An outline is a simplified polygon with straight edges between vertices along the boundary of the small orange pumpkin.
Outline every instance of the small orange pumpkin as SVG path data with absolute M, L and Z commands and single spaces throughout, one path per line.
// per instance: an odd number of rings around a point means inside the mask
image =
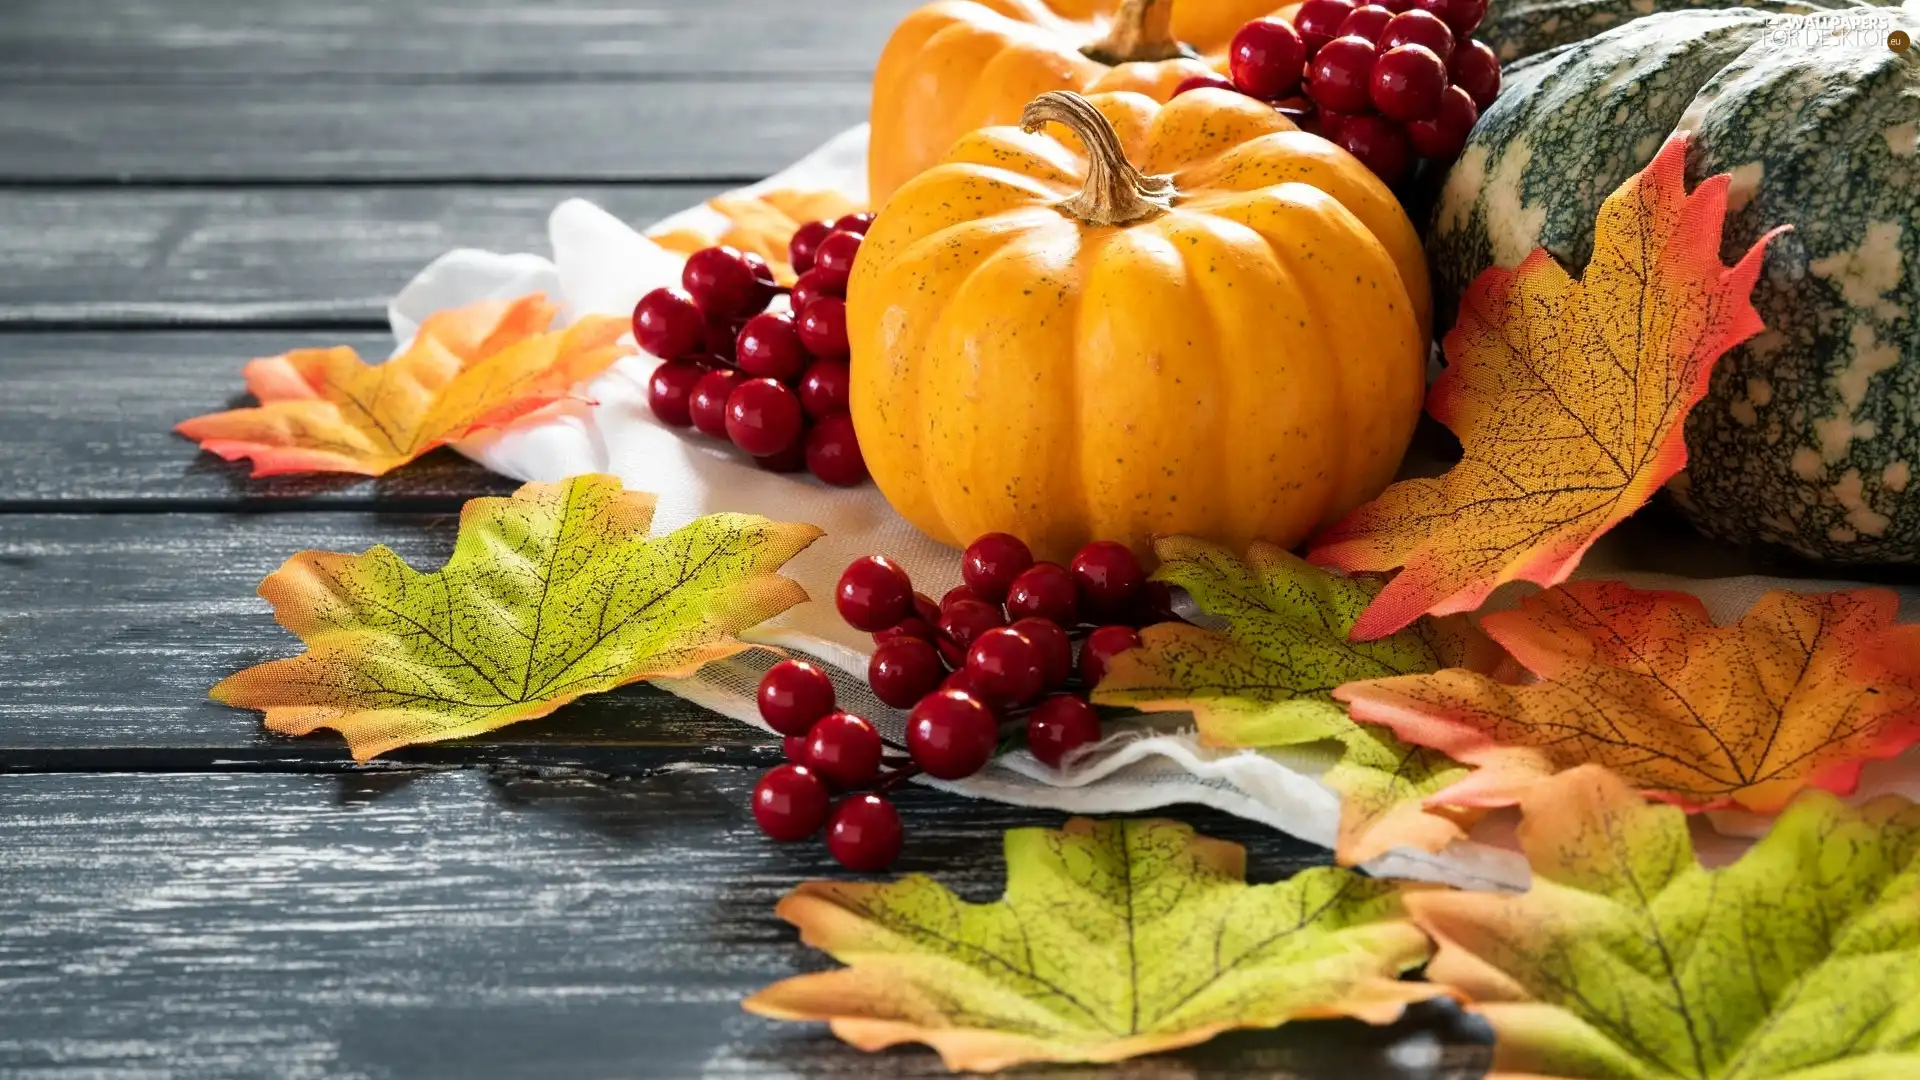
M 1088 93 L 1131 90 L 1165 101 L 1184 79 L 1224 68 L 1223 54 L 1234 33 L 1248 20 L 1277 9 L 1273 0 L 1086 0 L 938 0 L 910 14 L 895 31 L 881 55 L 873 85 L 869 177 L 871 205 L 879 207 L 909 178 L 937 162 L 959 136 L 981 127 L 1016 123 L 1028 101 L 1041 92 L 1060 88 Z
M 990 531 L 1009 531 L 1057 561 L 1096 537 L 1121 540 L 1144 554 L 1152 534 L 1193 533 L 1241 548 L 1256 538 L 1291 546 L 1379 492 L 1397 470 L 1423 401 L 1430 296 L 1418 237 L 1392 193 L 1352 156 L 1293 125 L 1268 105 L 1224 90 L 1198 90 L 1162 106 L 1140 94 L 1043 93 L 1025 112 L 1026 128 L 990 128 L 965 136 L 942 163 L 906 183 L 870 229 L 848 289 L 853 421 L 872 477 L 895 509 L 928 535 L 957 546 Z M 1040 129 L 1051 121 L 1087 148 L 1085 156 Z

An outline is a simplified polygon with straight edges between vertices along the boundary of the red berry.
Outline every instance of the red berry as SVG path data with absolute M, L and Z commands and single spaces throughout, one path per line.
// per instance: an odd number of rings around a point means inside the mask
M 1274 100 L 1292 92 L 1299 84 L 1307 53 L 1300 32 L 1292 25 L 1277 18 L 1259 18 L 1245 23 L 1232 38 L 1228 51 L 1229 65 L 1234 85 L 1248 95 L 1265 100 Z
M 1071 641 L 1065 630 L 1052 621 L 1038 618 L 1024 618 L 1012 624 L 1012 628 L 1027 636 L 1040 649 L 1044 662 L 1045 686 L 1050 689 L 1063 685 L 1073 672 L 1073 653 Z
M 1313 58 L 1330 40 L 1336 37 L 1339 26 L 1357 5 L 1348 0 L 1306 0 L 1294 15 L 1294 25 L 1301 35 L 1306 55 Z
M 864 483 L 870 476 L 859 446 L 851 418 L 848 414 L 842 413 L 822 419 L 805 434 L 805 449 L 807 468 L 815 477 L 828 484 L 841 487 L 851 487 Z
M 1372 43 L 1361 37 L 1343 36 L 1328 42 L 1314 57 L 1309 66 L 1307 93 L 1320 108 L 1340 113 L 1361 113 L 1372 109 L 1369 87 L 1376 51 Z
M 923 593 L 915 592 L 914 597 L 915 616 L 927 623 L 930 627 L 938 623 L 941 613 L 941 609 L 939 605 Z
M 771 379 L 789 384 L 798 379 L 808 363 L 793 316 L 785 312 L 763 312 L 746 322 L 737 338 L 735 356 L 740 370 L 750 377 Z
M 914 595 L 909 575 L 896 562 L 882 555 L 869 555 L 854 561 L 844 571 L 836 588 L 836 607 L 843 620 L 856 629 L 873 632 L 894 627 L 914 613 Z
M 1460 152 L 1478 116 L 1478 111 L 1466 89 L 1453 84 L 1443 92 L 1439 112 L 1434 119 L 1406 124 L 1406 133 L 1414 151 L 1423 158 L 1449 159 Z
M 1080 670 L 1083 683 L 1090 688 L 1097 686 L 1106 673 L 1114 656 L 1140 645 L 1141 639 L 1132 627 L 1115 625 L 1101 627 L 1091 632 L 1083 643 L 1080 658 Z
M 978 636 L 989 630 L 1004 626 L 1007 622 L 1000 607 L 978 600 L 959 599 L 944 607 L 939 623 L 939 629 L 943 638 L 954 645 L 962 658 Z
M 751 459 L 757 467 L 764 471 L 781 474 L 792 474 L 804 471 L 806 467 L 803 438 L 797 435 L 793 442 L 772 454 L 764 455 L 754 455 Z
M 968 649 L 966 665 L 972 684 L 990 703 L 1009 707 L 1023 705 L 1039 696 L 1046 684 L 1045 657 L 1041 649 L 1022 633 L 1010 627 L 998 627 L 979 634 Z
M 800 312 L 817 300 L 826 297 L 844 297 L 844 281 L 836 284 L 830 276 L 817 271 L 808 271 L 800 276 L 792 288 L 789 298 L 792 311 Z
M 835 692 L 831 679 L 821 668 L 805 660 L 785 660 L 774 665 L 761 679 L 757 693 L 758 710 L 763 720 L 776 731 L 789 736 L 804 736 L 819 719 L 834 711 Z
M 742 253 L 742 257 L 751 269 L 758 287 L 753 301 L 748 310 L 755 313 L 763 311 L 778 292 L 777 280 L 771 267 L 763 257 L 755 252 L 748 251 Z
M 1081 549 L 1071 561 L 1070 568 L 1083 609 L 1100 616 L 1118 615 L 1126 611 L 1133 602 L 1146 578 L 1145 572 L 1131 550 L 1124 545 L 1113 541 L 1097 541 Z
M 664 287 L 651 290 L 636 305 L 631 320 L 636 341 L 647 352 L 664 360 L 686 359 L 700 354 L 704 349 L 706 337 L 705 317 L 689 293 L 681 289 Z
M 954 603 L 961 600 L 971 600 L 992 603 L 984 598 L 970 586 L 963 584 L 955 586 L 946 592 L 939 603 L 939 609 L 943 612 Z
M 938 618 L 937 614 L 930 620 L 921 615 L 910 616 L 894 627 L 872 633 L 871 637 L 877 647 L 904 638 L 920 640 L 931 645 L 937 640 L 938 634 L 936 627 Z
M 735 445 L 750 455 L 763 456 L 776 454 L 797 441 L 805 422 L 798 398 L 790 389 L 773 379 L 757 378 L 743 381 L 730 394 L 727 405 L 726 432 Z
M 1317 109 L 1314 115 L 1313 132 L 1328 140 L 1337 142 L 1341 125 L 1347 118 L 1349 114 Z
M 1413 0 L 1374 0 L 1396 14 L 1411 10 L 1414 5 Z
M 719 438 L 726 438 L 726 406 L 732 392 L 743 379 L 739 371 L 729 368 L 707 370 L 694 385 L 688 400 L 688 410 L 693 426 L 704 434 Z
M 1414 0 L 1414 8 L 1429 12 L 1442 19 L 1459 39 L 1468 37 L 1482 22 L 1488 10 L 1489 0 Z
M 1430 13 L 1422 10 L 1411 10 L 1393 16 L 1375 42 L 1382 53 L 1404 44 L 1421 44 L 1433 51 L 1444 63 L 1451 57 L 1455 44 L 1454 35 L 1444 22 Z
M 897 637 L 878 647 L 869 662 L 868 680 L 876 696 L 887 705 L 900 709 L 910 708 L 922 698 L 938 689 L 947 672 L 937 650 L 927 641 L 913 637 Z
M 1337 36 L 1359 36 L 1370 42 L 1377 42 L 1385 28 L 1394 17 L 1394 12 L 1383 6 L 1375 4 L 1369 4 L 1355 9 L 1340 26 Z
M 934 778 L 950 780 L 960 779 L 979 771 L 991 758 L 998 742 L 998 721 L 993 711 L 981 700 L 967 693 L 943 690 L 930 695 L 915 705 L 908 717 L 906 739 L 909 753 L 922 770 Z
M 1057 769 L 1065 757 L 1075 750 L 1098 741 L 1102 733 L 1098 713 L 1087 701 L 1070 694 L 1053 694 L 1042 701 L 1028 717 L 1027 742 L 1029 751 L 1044 764 Z
M 1239 89 L 1231 80 L 1214 74 L 1190 76 L 1178 84 L 1172 96 L 1177 97 L 1192 90 L 1201 89 L 1222 89 L 1238 93 Z
M 961 571 L 968 588 L 979 598 L 992 603 L 1004 602 L 1014 579 L 1035 564 L 1030 549 L 1023 541 L 1009 534 L 996 532 L 979 536 L 962 553 Z
M 818 831 L 827 818 L 830 794 L 826 784 L 805 766 L 786 764 L 774 767 L 756 783 L 752 798 L 753 813 L 764 834 L 777 841 L 794 842 L 808 838 Z
M 755 306 L 757 300 L 764 308 L 763 284 L 743 252 L 730 246 L 722 245 L 697 251 L 689 256 L 682 273 L 682 285 L 707 317 L 727 317 L 749 315 L 760 309 Z
M 856 212 L 845 215 L 833 222 L 832 231 L 843 231 L 858 234 L 864 236 L 870 229 L 877 216 L 874 212 Z
M 1449 61 L 1449 75 L 1452 83 L 1467 91 L 1479 111 L 1484 111 L 1497 97 L 1501 84 L 1500 64 L 1494 52 L 1486 43 L 1476 40 L 1468 40 L 1458 46 Z
M 971 677 L 964 666 L 960 666 L 948 674 L 939 687 L 940 691 L 959 691 L 976 697 L 980 696 L 972 684 Z
M 890 866 L 899 855 L 903 842 L 903 828 L 898 812 L 890 801 L 879 795 L 867 793 L 846 797 L 834 808 L 828 828 L 827 845 L 832 857 L 848 870 L 863 873 L 879 872 Z
M 664 363 L 655 368 L 649 379 L 649 406 L 654 415 L 664 423 L 676 427 L 688 427 L 692 422 L 690 415 L 690 397 L 694 387 L 709 370 L 704 366 L 689 360 L 676 360 Z
M 864 718 L 846 712 L 833 712 L 815 722 L 808 735 L 807 767 L 834 786 L 843 790 L 860 788 L 872 782 L 879 774 L 884 747 L 881 737 L 872 724 Z
M 850 366 L 846 361 L 835 359 L 820 359 L 812 362 L 801 376 L 799 395 L 803 408 L 809 416 L 817 420 L 834 414 L 847 412 L 850 407 Z
M 1442 92 L 1447 86 L 1446 66 L 1433 51 L 1421 45 L 1402 45 L 1381 53 L 1374 66 L 1370 84 L 1370 94 L 1375 107 L 1385 116 L 1403 123 L 1434 118 L 1438 113 Z
M 846 358 L 849 352 L 845 301 L 837 297 L 823 297 L 812 302 L 800 313 L 798 327 L 801 342 L 810 353 L 817 357 L 828 358 Z
M 801 225 L 790 238 L 788 250 L 790 263 L 795 273 L 803 275 L 813 268 L 818 245 L 835 228 L 831 223 L 824 221 L 813 221 Z
M 737 357 L 738 337 L 749 319 L 744 317 L 726 316 L 708 316 L 707 323 L 706 353 L 713 360 L 731 366 Z
M 1389 184 L 1396 183 L 1406 175 L 1411 163 L 1411 148 L 1402 127 L 1391 120 L 1376 115 L 1356 115 L 1346 120 L 1341 127 L 1340 137 L 1335 141 L 1362 162 L 1383 181 Z
M 1118 621 L 1139 628 L 1172 621 L 1182 621 L 1174 609 L 1171 589 L 1165 583 L 1149 579 L 1144 585 L 1136 602 L 1126 618 Z
M 807 735 L 787 735 L 782 737 L 782 748 L 785 759 L 790 763 L 798 765 L 807 765 L 806 755 L 808 740 Z
M 864 241 L 864 236 L 858 232 L 836 230 L 822 241 L 815 255 L 815 269 L 843 279 L 850 278 L 858 253 Z
M 1078 596 L 1073 577 L 1067 569 L 1051 562 L 1038 562 L 1016 577 L 1009 589 L 1006 605 L 1009 615 L 1015 619 L 1030 617 L 1044 618 L 1064 627 L 1078 623 Z

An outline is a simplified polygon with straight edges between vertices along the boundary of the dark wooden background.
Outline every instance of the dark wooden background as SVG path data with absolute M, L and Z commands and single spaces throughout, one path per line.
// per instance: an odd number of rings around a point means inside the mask
M 380 480 L 253 480 L 169 433 L 179 419 L 240 402 L 240 364 L 293 346 L 349 343 L 374 356 L 386 351 L 385 299 L 449 246 L 543 251 L 547 209 L 580 194 L 640 223 L 766 174 L 865 114 L 870 69 L 888 30 L 914 0 L 162 0 L 9 0 L 0 10 L 0 1076 L 16 1078 L 920 1076 L 942 1072 L 924 1049 L 862 1056 L 814 1028 L 747 1017 L 737 1001 L 769 981 L 826 964 L 770 913 L 775 899 L 802 877 L 836 872 L 819 845 L 775 846 L 756 835 L 746 793 L 778 751 L 757 733 L 643 686 L 585 701 L 551 719 L 354 767 L 335 736 L 289 741 L 205 697 L 220 676 L 298 648 L 253 593 L 258 580 L 296 550 L 391 546 L 422 568 L 445 559 L 461 502 L 514 486 L 444 451 Z M 1423 1009 L 1395 1028 L 1304 1024 L 1101 1072 L 1124 1077 L 1283 1076 L 1433 1080 L 1479 1074 L 1478 1027 L 1449 1009 Z M 999 830 L 1060 818 L 915 791 L 903 796 L 911 838 L 899 870 L 933 872 L 977 899 L 999 892 Z M 1198 810 L 1180 816 L 1251 846 L 1254 878 L 1271 881 L 1326 855 L 1288 838 Z

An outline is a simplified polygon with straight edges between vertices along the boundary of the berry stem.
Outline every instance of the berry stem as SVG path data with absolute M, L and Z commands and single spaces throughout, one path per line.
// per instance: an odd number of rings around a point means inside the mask
M 883 773 L 870 789 L 873 794 L 886 795 L 921 773 L 921 769 L 910 761 Z
M 1086 225 L 1096 227 L 1121 226 L 1155 216 L 1169 210 L 1177 194 L 1171 176 L 1142 174 L 1126 157 L 1114 126 L 1087 98 L 1070 91 L 1049 91 L 1035 98 L 1024 110 L 1020 125 L 1028 132 L 1037 132 L 1049 121 L 1066 126 L 1084 145 L 1088 158 L 1088 172 L 1082 191 L 1054 205 L 1056 209 Z
M 1107 37 L 1082 48 L 1081 54 L 1095 61 L 1112 66 L 1130 62 L 1158 62 L 1196 54 L 1174 37 L 1171 28 L 1173 0 L 1126 0 L 1115 16 Z

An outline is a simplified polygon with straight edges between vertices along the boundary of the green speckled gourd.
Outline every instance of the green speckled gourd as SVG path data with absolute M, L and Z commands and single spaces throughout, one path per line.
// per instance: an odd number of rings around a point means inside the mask
M 1490 265 L 1511 266 L 1540 245 L 1571 267 L 1583 267 L 1591 252 L 1593 220 L 1602 199 L 1646 163 L 1676 128 L 1693 131 L 1688 183 L 1722 172 L 1733 176 L 1723 255 L 1730 262 L 1775 224 L 1795 227 L 1771 245 L 1753 300 L 1768 329 L 1717 362 L 1709 393 L 1685 426 L 1690 467 L 1670 486 L 1686 514 L 1707 534 L 1734 542 L 1771 542 L 1837 564 L 1920 562 L 1920 178 L 1920 47 L 1896 54 L 1884 40 L 1893 28 L 1920 40 L 1920 11 L 1911 7 L 1859 13 L 1884 25 L 1877 38 L 1816 30 L 1817 16 L 1773 15 L 1743 8 L 1659 13 L 1516 64 L 1445 182 L 1427 242 L 1439 322 L 1449 324 L 1461 290 Z
M 1663 11 L 1743 7 L 1770 13 L 1798 13 L 1866 6 L 1898 6 L 1901 0 L 1676 0 L 1491 0 L 1488 13 L 1475 35 L 1489 44 L 1504 65 L 1574 41 L 1583 40 L 1640 17 Z

